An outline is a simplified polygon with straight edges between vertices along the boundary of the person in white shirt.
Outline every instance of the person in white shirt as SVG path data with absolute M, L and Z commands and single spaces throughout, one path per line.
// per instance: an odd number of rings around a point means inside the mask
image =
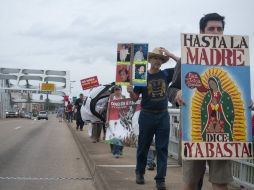
M 129 53 L 128 48 L 124 45 L 122 45 L 122 48 L 120 50 L 120 61 L 125 62 L 126 58 Z

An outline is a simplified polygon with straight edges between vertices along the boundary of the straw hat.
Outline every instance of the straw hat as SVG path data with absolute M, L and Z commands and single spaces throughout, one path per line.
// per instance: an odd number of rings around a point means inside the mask
M 169 59 L 169 57 L 163 54 L 163 52 L 159 49 L 161 48 L 155 48 L 153 51 L 148 53 L 148 59 L 150 59 L 154 57 L 157 57 L 161 59 L 163 63 L 166 63 Z

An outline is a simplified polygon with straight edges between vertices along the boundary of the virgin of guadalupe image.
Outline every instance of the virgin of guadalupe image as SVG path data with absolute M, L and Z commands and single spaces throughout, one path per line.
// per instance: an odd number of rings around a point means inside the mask
M 220 80 L 215 76 L 213 76 L 208 79 L 208 86 L 209 88 L 204 97 L 201 108 L 201 118 L 202 128 L 201 126 L 202 137 L 203 141 L 206 141 L 206 134 L 209 133 L 224 133 L 228 134 L 228 140 L 231 141 L 233 140 L 232 135 L 234 119 L 234 109 L 232 100 L 230 96 L 227 92 L 223 90 Z
M 221 68 L 210 68 L 205 71 L 200 77 L 202 85 L 201 87 L 197 87 L 191 99 L 191 110 L 190 108 L 191 116 L 191 138 L 193 142 L 205 142 L 210 140 L 207 137 L 208 134 L 216 135 L 217 134 L 222 134 L 227 135 L 227 139 L 223 141 L 236 141 L 245 142 L 247 137 L 246 128 L 247 130 L 245 111 L 241 91 L 236 84 L 234 80 L 232 80 L 228 72 Z

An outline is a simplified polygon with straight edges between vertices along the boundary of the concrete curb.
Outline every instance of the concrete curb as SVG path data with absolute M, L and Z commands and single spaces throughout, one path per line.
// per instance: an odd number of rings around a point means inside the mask
M 111 190 L 111 189 L 107 181 L 102 174 L 101 169 L 100 167 L 96 166 L 96 164 L 91 157 L 90 157 L 84 141 L 81 137 L 71 125 L 72 124 L 66 123 L 71 132 L 76 143 L 77 144 L 82 156 L 85 161 L 86 164 L 93 179 L 95 186 L 97 190 Z

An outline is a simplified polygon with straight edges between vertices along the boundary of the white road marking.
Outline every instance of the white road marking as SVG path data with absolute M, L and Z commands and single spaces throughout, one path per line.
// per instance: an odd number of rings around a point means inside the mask
M 119 168 L 123 168 L 136 167 L 136 165 L 97 165 L 95 166 L 102 167 L 108 167 Z
M 0 177 L 0 180 L 45 180 L 43 181 L 50 180 L 54 180 L 52 181 L 61 180 L 92 180 L 92 178 L 90 177 L 79 177 L 81 178 L 75 177 L 64 177 L 48 178 L 32 177 Z
M 13 129 L 17 130 L 21 128 L 22 127 L 18 126 Z
M 129 168 L 136 167 L 136 165 L 95 165 L 98 167 L 105 167 L 120 168 Z M 171 168 L 176 167 L 180 167 L 182 166 L 175 164 L 170 165 L 172 164 L 166 166 L 169 168 L 170 168 L 173 167 Z

